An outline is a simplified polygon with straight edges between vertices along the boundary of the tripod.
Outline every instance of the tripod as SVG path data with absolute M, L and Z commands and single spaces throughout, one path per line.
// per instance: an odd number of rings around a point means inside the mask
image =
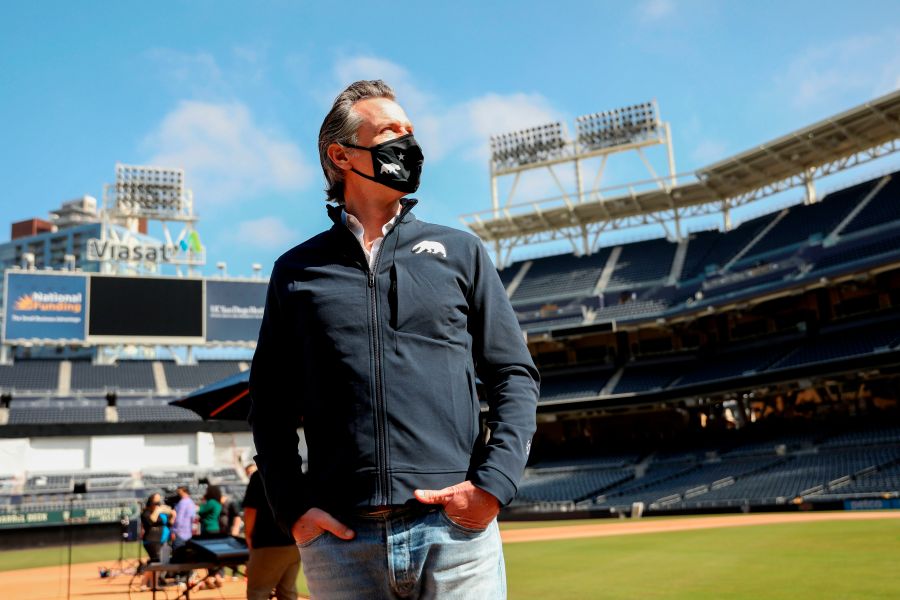
M 125 546 L 130 537 L 130 529 L 132 520 L 135 516 L 134 505 L 130 506 L 121 506 L 120 519 L 119 553 L 114 568 L 109 571 L 108 577 L 113 578 L 119 575 L 126 574 L 134 574 L 140 564 L 141 560 L 140 544 L 136 544 L 137 554 L 135 558 L 131 559 L 125 559 Z
M 82 495 L 86 493 L 86 484 L 83 482 L 74 482 L 73 489 L 68 499 L 68 513 L 66 517 L 68 534 L 67 547 L 68 545 L 67 568 L 67 589 L 66 596 L 67 600 L 71 597 L 71 582 L 72 560 L 73 532 L 73 525 L 76 521 L 73 516 L 74 502 L 81 499 Z

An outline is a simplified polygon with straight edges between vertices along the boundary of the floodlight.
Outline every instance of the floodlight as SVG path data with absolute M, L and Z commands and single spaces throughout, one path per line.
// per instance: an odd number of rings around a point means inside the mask
M 562 156 L 566 143 L 563 123 L 555 122 L 544 125 L 506 134 L 490 137 L 490 144 L 492 161 L 495 167 L 506 168 L 528 165 L 548 160 Z
M 644 141 L 658 137 L 661 124 L 658 118 L 655 102 L 648 102 L 612 110 L 581 116 L 576 119 L 577 141 L 583 150 L 597 150 Z
M 142 215 L 177 214 L 181 212 L 184 204 L 184 171 L 180 169 L 172 169 L 149 166 L 141 166 L 117 164 L 116 169 L 115 199 L 117 212 L 138 216 Z

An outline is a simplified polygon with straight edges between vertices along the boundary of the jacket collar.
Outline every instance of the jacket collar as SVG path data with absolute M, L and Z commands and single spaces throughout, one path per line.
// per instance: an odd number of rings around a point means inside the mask
M 415 218 L 411 211 L 414 206 L 419 202 L 414 198 L 400 198 L 401 209 L 397 221 L 406 223 L 413 222 Z M 329 217 L 336 226 L 344 227 L 341 216 L 344 209 L 342 205 L 338 204 L 326 204 L 326 209 Z

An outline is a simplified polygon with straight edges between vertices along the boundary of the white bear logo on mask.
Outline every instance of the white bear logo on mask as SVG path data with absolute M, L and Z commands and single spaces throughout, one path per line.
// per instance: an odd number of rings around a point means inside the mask
M 399 173 L 401 168 L 399 165 L 391 163 L 382 163 L 380 171 L 382 173 L 395 174 Z
M 419 254 L 424 252 L 441 256 L 442 258 L 446 258 L 447 254 L 444 245 L 438 242 L 432 241 L 423 241 L 418 243 L 413 247 L 412 252 Z

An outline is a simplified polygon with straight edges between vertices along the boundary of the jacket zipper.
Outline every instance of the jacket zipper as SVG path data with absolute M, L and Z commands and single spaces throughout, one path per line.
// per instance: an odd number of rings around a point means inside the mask
M 379 504 L 391 505 L 390 483 L 388 474 L 387 441 L 387 420 L 383 389 L 382 348 L 380 342 L 380 328 L 378 318 L 376 276 L 382 253 L 388 237 L 401 223 L 403 218 L 413 206 L 407 205 L 401 210 L 394 225 L 383 238 L 371 267 L 368 268 L 368 284 L 370 292 L 371 309 L 372 337 L 375 367 L 376 419 L 376 442 L 380 464 L 379 476 L 380 493 Z
M 371 317 L 371 326 L 375 369 L 375 422 L 376 428 L 375 433 L 379 464 L 379 499 L 378 504 L 390 504 L 389 495 L 389 478 L 387 472 L 386 410 L 384 404 L 381 357 L 380 330 L 378 321 L 376 275 L 384 242 L 384 239 L 377 252 L 373 266 L 368 269 L 368 286 L 370 291 Z

